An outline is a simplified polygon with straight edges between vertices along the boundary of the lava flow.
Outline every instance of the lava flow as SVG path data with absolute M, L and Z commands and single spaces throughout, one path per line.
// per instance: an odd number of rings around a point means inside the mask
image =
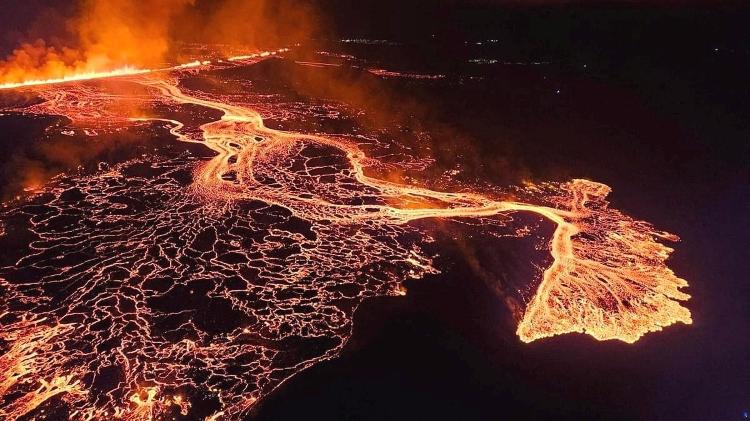
M 150 73 L 125 75 L 117 81 L 138 86 L 145 94 L 128 97 L 108 93 L 106 84 L 73 83 L 33 88 L 46 101 L 24 109 L 27 113 L 65 115 L 78 127 L 143 127 L 167 131 L 180 141 L 208 147 L 216 155 L 204 161 L 186 152 L 165 157 L 148 155 L 89 174 L 61 175 L 36 196 L 2 210 L 2 242 L 29 244 L 11 265 L 0 267 L 0 319 L 1 418 L 12 419 L 42 411 L 64 410 L 73 419 L 120 419 L 141 420 L 171 417 L 237 419 L 288 378 L 314 363 L 337 356 L 351 334 L 353 313 L 366 297 L 403 294 L 403 281 L 438 271 L 420 246 L 430 235 L 411 221 L 438 218 L 479 218 L 500 229 L 514 213 L 536 214 L 556 226 L 548 246 L 552 259 L 524 312 L 516 333 L 525 342 L 571 332 L 584 332 L 599 340 L 616 339 L 632 343 L 644 334 L 678 322 L 691 323 L 690 312 L 678 302 L 690 297 L 679 290 L 688 285 L 665 265 L 672 250 L 659 241 L 677 239 L 609 207 L 606 198 L 611 190 L 604 184 L 578 179 L 565 183 L 542 183 L 518 189 L 510 200 L 479 192 L 444 192 L 377 178 L 370 170 L 382 164 L 368 156 L 354 137 L 296 133 L 267 128 L 260 113 L 238 96 L 209 93 L 186 88 L 179 71 L 157 76 Z M 145 115 L 121 115 L 118 103 L 136 101 Z M 243 66 L 242 62 L 226 61 L 225 66 Z

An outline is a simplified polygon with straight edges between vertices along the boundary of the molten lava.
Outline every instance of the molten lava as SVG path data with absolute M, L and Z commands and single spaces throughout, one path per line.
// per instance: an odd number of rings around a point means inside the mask
M 518 190 L 511 201 L 486 192 L 444 192 L 374 177 L 370 169 L 380 165 L 352 138 L 281 131 L 266 127 L 260 113 L 237 97 L 189 90 L 179 85 L 180 70 L 193 66 L 178 66 L 168 78 L 154 78 L 147 69 L 111 74 L 147 89 L 148 96 L 127 99 L 197 114 L 209 109 L 222 115 L 200 124 L 178 118 L 176 111 L 157 116 L 122 116 L 112 104 L 127 100 L 107 92 L 105 86 L 71 83 L 35 89 L 48 101 L 26 108 L 28 113 L 66 115 L 77 125 L 148 125 L 165 128 L 180 141 L 203 145 L 216 153 L 207 161 L 184 155 L 168 158 L 148 156 L 88 175 L 69 175 L 58 178 L 33 202 L 8 207 L 1 220 L 25 220 L 34 245 L 12 266 L 0 268 L 3 355 L 0 359 L 2 418 L 15 420 L 51 402 L 69 406 L 71 419 L 152 419 L 192 411 L 191 401 L 202 394 L 215 397 L 215 410 L 205 417 L 236 419 L 292 375 L 321 360 L 336 357 L 349 337 L 354 310 L 365 297 L 405 294 L 403 281 L 438 271 L 418 245 L 429 234 L 409 222 L 437 218 L 481 218 L 501 230 L 504 216 L 520 213 L 536 214 L 556 226 L 548 245 L 552 260 L 516 331 L 523 342 L 571 332 L 584 332 L 599 340 L 616 339 L 632 343 L 646 333 L 678 322 L 691 323 L 690 312 L 679 303 L 690 297 L 679 290 L 688 285 L 665 265 L 672 250 L 659 242 L 678 239 L 608 207 L 608 186 L 587 180 L 530 185 Z M 273 54 L 230 58 L 226 66 Z M 40 85 L 33 81 L 6 87 Z
M 89 72 L 74 72 L 71 74 L 57 78 L 41 79 L 33 79 L 16 82 L 12 82 L 0 83 L 0 90 L 5 90 L 44 85 L 48 85 L 72 82 L 116 77 L 123 76 L 130 76 L 158 72 L 164 72 L 194 68 L 204 66 L 208 66 L 213 63 L 207 60 L 201 61 L 197 60 L 191 62 L 165 68 L 153 69 L 142 69 L 128 66 L 117 69 Z M 260 58 L 264 58 L 288 51 L 285 47 L 274 51 L 268 51 L 238 56 L 229 57 L 226 60 L 230 62 L 243 62 Z
M 138 69 L 136 68 L 127 67 L 110 71 L 94 72 L 78 73 L 58 78 L 31 80 L 25 80 L 21 82 L 4 83 L 0 85 L 0 89 L 14 89 L 24 87 L 62 83 L 95 79 L 108 78 L 121 76 L 141 74 L 151 72 L 148 70 Z

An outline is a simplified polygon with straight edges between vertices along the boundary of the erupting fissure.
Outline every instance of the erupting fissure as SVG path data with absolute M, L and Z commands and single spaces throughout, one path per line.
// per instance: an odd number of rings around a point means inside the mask
M 173 71 L 199 67 L 206 67 L 211 65 L 213 61 L 207 60 L 198 60 L 169 67 L 154 69 L 146 69 L 130 66 L 125 66 L 117 69 L 86 72 L 74 72 L 68 75 L 55 78 L 43 79 L 34 79 L 17 82 L 12 82 L 0 83 L 0 90 L 5 90 L 44 85 L 49 85 L 73 82 L 117 77 L 122 76 L 129 76 L 152 73 Z M 278 50 L 228 57 L 226 62 L 240 62 L 268 57 L 288 51 L 285 47 Z
M 402 281 L 437 271 L 418 245 L 427 234 L 409 222 L 431 218 L 485 218 L 529 212 L 550 221 L 556 227 L 548 245 L 552 259 L 516 330 L 522 342 L 573 332 L 586 333 L 599 340 L 618 339 L 632 344 L 644 334 L 678 322 L 691 323 L 690 312 L 679 303 L 690 297 L 679 290 L 688 284 L 665 265 L 672 250 L 660 241 L 677 239 L 607 206 L 608 186 L 587 180 L 528 185 L 517 191 L 512 201 L 477 192 L 446 192 L 380 179 L 367 169 L 378 164 L 354 140 L 339 136 L 304 134 L 267 128 L 259 112 L 231 97 L 188 90 L 179 84 L 179 74 L 157 79 L 148 70 L 117 74 L 147 89 L 146 102 L 183 110 L 214 110 L 222 117 L 198 125 L 170 113 L 154 117 L 111 115 L 107 104 L 118 99 L 105 93 L 106 87 L 74 83 L 36 89 L 48 101 L 26 109 L 32 113 L 64 114 L 78 124 L 165 125 L 181 141 L 203 145 L 217 154 L 204 162 L 187 156 L 159 159 L 148 157 L 109 168 L 89 176 L 72 175 L 60 178 L 27 204 L 18 204 L 3 211 L 2 220 L 27 221 L 33 241 L 27 253 L 11 266 L 0 268 L 2 339 L 0 418 L 15 419 L 54 402 L 67 406 L 73 419 L 112 418 L 143 420 L 190 412 L 201 394 L 216 397 L 209 418 L 236 419 L 290 376 L 318 361 L 336 356 L 350 335 L 353 311 L 364 297 L 403 294 Z M 40 84 L 34 81 L 5 88 Z

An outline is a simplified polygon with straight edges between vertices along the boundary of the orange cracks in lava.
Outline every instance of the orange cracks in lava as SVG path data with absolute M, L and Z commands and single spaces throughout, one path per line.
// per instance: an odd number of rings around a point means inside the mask
M 579 332 L 588 334 L 599 340 L 618 339 L 632 344 L 644 334 L 678 322 L 691 324 L 690 311 L 678 303 L 690 297 L 679 290 L 688 284 L 665 265 L 672 250 L 657 241 L 661 239 L 677 241 L 675 236 L 654 231 L 648 224 L 634 220 L 608 208 L 605 199 L 611 189 L 603 184 L 581 179 L 574 180 L 564 185 L 570 197 L 554 201 L 550 207 L 507 201 L 495 201 L 480 194 L 440 192 L 373 178 L 365 174 L 366 155 L 353 143 L 326 137 L 282 132 L 265 127 L 259 114 L 251 109 L 185 95 L 177 86 L 159 80 L 154 85 L 162 94 L 179 103 L 199 105 L 224 112 L 222 119 L 202 126 L 204 144 L 219 154 L 201 167 L 197 174 L 195 188 L 219 198 L 229 199 L 247 196 L 247 188 L 257 183 L 252 174 L 254 158 L 272 145 L 280 145 L 303 140 L 337 148 L 345 152 L 358 182 L 377 190 L 382 196 L 406 203 L 420 202 L 424 206 L 368 205 L 366 210 L 337 205 L 320 198 L 285 198 L 305 202 L 323 214 L 300 216 L 324 218 L 341 222 L 366 219 L 386 219 L 398 224 L 425 218 L 486 217 L 508 212 L 528 212 L 540 215 L 557 225 L 549 245 L 554 261 L 544 273 L 539 288 L 527 308 L 517 330 L 519 337 L 526 342 L 563 333 Z M 228 183 L 224 177 L 229 171 L 238 176 L 234 183 Z M 172 133 L 184 140 L 177 121 Z M 261 197 L 284 207 L 290 203 Z M 441 207 L 428 207 L 423 204 L 441 202 Z M 232 156 L 238 157 L 235 164 L 228 161 Z M 262 144 L 254 140 L 259 137 L 266 139 Z
M 178 408 L 181 415 L 187 415 L 190 407 L 189 402 L 185 401 L 182 396 L 178 395 L 166 396 L 159 397 L 159 387 L 145 387 L 136 391 L 130 395 L 129 400 L 132 405 L 128 410 L 121 409 L 115 413 L 115 417 L 138 421 L 145 421 L 157 419 L 162 412 L 167 408 L 174 406 Z
M 544 210 L 545 216 L 557 224 L 549 247 L 554 261 L 544 273 L 541 285 L 527 308 L 517 331 L 520 338 L 526 342 L 545 337 L 572 332 L 586 333 L 599 340 L 618 339 L 632 344 L 644 334 L 678 322 L 691 324 L 690 311 L 678 303 L 690 297 L 679 290 L 688 284 L 666 266 L 665 262 L 673 250 L 657 241 L 662 239 L 677 241 L 678 237 L 653 230 L 648 224 L 634 220 L 616 211 L 608 210 L 604 199 L 610 190 L 607 186 L 585 180 L 574 180 L 568 185 L 573 193 L 570 201 L 558 204 L 570 209 L 567 215 L 551 210 Z
M 0 302 L 0 310 L 21 307 L 38 318 L 12 322 L 0 329 L 4 352 L 0 359 L 0 397 L 7 399 L 0 416 L 17 420 L 49 400 L 60 399 L 70 405 L 72 419 L 148 420 L 191 411 L 190 390 L 217 397 L 218 407 L 208 419 L 239 419 L 260 399 L 294 374 L 319 361 L 336 356 L 350 335 L 353 311 L 363 298 L 380 295 L 404 295 L 403 279 L 436 272 L 429 257 L 400 237 L 420 232 L 409 222 L 432 218 L 480 218 L 488 224 L 503 215 L 529 212 L 550 221 L 556 227 L 548 245 L 552 259 L 516 330 L 523 342 L 571 332 L 584 332 L 599 340 L 616 339 L 632 343 L 644 334 L 678 322 L 691 323 L 690 312 L 679 303 L 690 297 L 679 290 L 688 285 L 665 265 L 672 250 L 659 242 L 676 238 L 608 207 L 609 186 L 587 180 L 530 185 L 518 191 L 513 200 L 500 200 L 479 192 L 443 192 L 371 176 L 368 170 L 378 163 L 347 137 L 286 132 L 265 127 L 261 113 L 229 96 L 184 91 L 176 81 L 157 79 L 146 73 L 126 77 L 144 87 L 146 95 L 128 100 L 166 105 L 173 111 L 184 105 L 221 111 L 221 117 L 198 126 L 180 117 L 126 117 L 108 104 L 124 99 L 83 84 L 47 87 L 40 93 L 48 102 L 30 107 L 29 112 L 63 114 L 75 121 L 101 125 L 124 125 L 147 121 L 166 122 L 177 140 L 204 145 L 217 154 L 205 161 L 140 162 L 161 175 L 128 179 L 120 166 L 100 174 L 70 179 L 70 185 L 49 190 L 49 202 L 20 211 L 31 216 L 29 229 L 36 237 L 33 250 L 10 268 L 0 268 L 0 286 L 9 293 Z M 202 302 L 229 303 L 232 313 L 222 322 L 237 326 L 202 326 L 191 303 L 197 293 Z M 117 384 L 103 390 L 91 386 L 101 367 L 117 368 Z M 296 342 L 329 340 L 318 355 L 296 354 Z M 19 267 L 48 274 L 45 279 L 11 284 Z M 36 298 L 47 283 L 65 286 L 53 304 Z M 83 262 L 60 261 L 55 256 L 86 255 L 95 252 Z M 172 308 L 173 291 L 181 291 L 185 307 Z M 188 188 L 177 182 L 180 171 L 192 171 Z M 85 207 L 69 197 L 81 196 Z
M 52 351 L 55 346 L 54 341 L 70 330 L 70 326 L 58 324 L 51 327 L 46 326 L 43 319 L 32 323 L 23 319 L 13 330 L 0 332 L 0 340 L 12 344 L 9 350 L 0 357 L 0 372 L 4 376 L 0 386 L 0 396 L 4 396 L 8 391 L 19 383 L 26 383 L 33 388 L 27 391 L 8 404 L 0 408 L 0 417 L 4 419 L 15 419 L 31 411 L 52 397 L 59 395 L 69 398 L 77 396 L 86 395 L 86 391 L 81 388 L 78 379 L 80 373 L 72 373 L 65 375 L 56 375 L 50 378 L 50 374 L 43 370 L 44 366 L 37 361 L 37 356 Z

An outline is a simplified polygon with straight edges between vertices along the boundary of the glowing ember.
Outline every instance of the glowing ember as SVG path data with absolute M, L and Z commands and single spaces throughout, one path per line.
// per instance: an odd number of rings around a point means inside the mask
M 236 419 L 290 376 L 319 361 L 335 357 L 349 338 L 354 310 L 365 297 L 406 294 L 402 281 L 438 271 L 419 246 L 429 234 L 409 222 L 429 218 L 480 218 L 501 230 L 511 214 L 533 213 L 556 224 L 548 247 L 553 258 L 517 329 L 524 342 L 570 332 L 584 332 L 598 339 L 617 339 L 632 343 L 644 334 L 677 322 L 690 323 L 690 312 L 677 301 L 690 298 L 679 289 L 688 285 L 664 264 L 672 250 L 658 242 L 677 238 L 607 207 L 608 186 L 579 178 L 566 183 L 529 185 L 517 191 L 512 201 L 481 192 L 442 192 L 373 177 L 371 169 L 379 165 L 353 139 L 279 131 L 266 127 L 260 113 L 232 97 L 186 91 L 176 80 L 154 78 L 145 71 L 133 71 L 123 81 L 143 86 L 148 95 L 124 97 L 106 92 L 106 87 L 72 83 L 38 91 L 48 101 L 26 109 L 32 113 L 63 114 L 81 126 L 166 125 L 177 140 L 205 145 L 217 154 L 206 162 L 184 155 L 168 158 L 145 157 L 87 176 L 61 176 L 32 201 L 5 209 L 0 217 L 25 222 L 33 245 L 13 266 L 0 268 L 3 355 L 0 360 L 2 406 L 0 417 L 14 420 L 51 401 L 67 404 L 74 419 L 107 418 L 143 420 L 191 413 L 200 395 L 215 400 L 209 419 Z M 165 106 L 171 111 L 155 116 L 122 115 L 117 105 L 128 101 Z M 223 115 L 202 125 L 176 116 L 178 111 L 196 116 L 208 109 Z M 228 59 L 242 61 L 274 55 L 270 53 Z M 178 68 L 208 65 L 199 61 Z

